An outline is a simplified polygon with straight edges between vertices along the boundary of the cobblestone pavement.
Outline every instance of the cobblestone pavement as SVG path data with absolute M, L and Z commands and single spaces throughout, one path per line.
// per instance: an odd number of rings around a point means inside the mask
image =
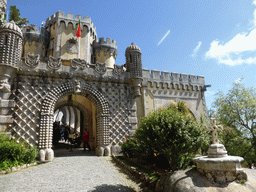
M 63 149 L 55 153 L 56 158 L 51 162 L 22 170 L 22 171 L 0 176 L 0 191 L 20 191 L 59 191 L 63 192 L 68 191 L 79 191 L 92 192 L 109 191 L 113 192 L 118 191 L 142 191 L 137 183 L 133 182 L 128 176 L 120 172 L 120 169 L 112 162 L 111 157 L 100 157 L 96 156 L 91 153 L 77 150 L 72 152 Z

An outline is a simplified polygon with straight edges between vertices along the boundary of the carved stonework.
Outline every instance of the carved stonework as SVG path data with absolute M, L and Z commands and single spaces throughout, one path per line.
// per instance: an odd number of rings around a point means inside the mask
M 116 75 L 118 75 L 118 76 L 123 74 L 124 73 L 124 69 L 122 64 L 121 66 L 115 64 L 114 67 L 113 73 Z
M 84 84 L 84 80 L 80 78 L 76 78 L 73 80 L 74 88 L 74 92 L 76 93 L 80 93 L 81 91 L 82 85 Z
M 78 43 L 76 39 L 74 38 L 70 38 L 67 42 L 67 51 L 70 53 L 78 53 Z
M 54 70 L 58 70 L 61 66 L 62 62 L 61 64 L 61 59 L 59 58 L 55 58 L 51 56 L 49 56 L 49 60 L 47 64 L 47 68 Z
M 27 55 L 25 59 L 25 65 L 29 67 L 33 68 L 37 67 L 40 63 L 40 56 L 39 54 L 35 55 L 31 55 L 30 53 L 27 53 Z
M 87 65 L 88 65 L 86 61 L 81 59 L 76 58 L 74 59 L 73 59 L 71 63 L 71 67 L 74 69 L 76 69 L 81 68 L 79 69 L 84 70 Z
M 106 70 L 106 64 L 104 63 L 99 63 L 97 62 L 95 67 L 95 71 L 99 74 L 101 75 L 105 74 Z
M 11 91 L 11 87 L 10 84 L 9 84 L 7 79 L 3 80 L 0 80 L 0 90 L 2 90 L 4 92 L 10 92 Z

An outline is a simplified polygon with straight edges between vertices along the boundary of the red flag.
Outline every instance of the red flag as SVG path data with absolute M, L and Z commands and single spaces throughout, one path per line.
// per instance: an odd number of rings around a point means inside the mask
M 77 25 L 77 30 L 76 34 L 77 38 L 81 37 L 81 27 L 80 20 L 79 18 L 78 27 Z

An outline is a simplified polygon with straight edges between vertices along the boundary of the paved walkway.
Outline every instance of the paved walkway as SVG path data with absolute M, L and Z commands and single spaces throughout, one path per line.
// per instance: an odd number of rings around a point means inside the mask
M 89 152 L 79 151 L 68 152 L 68 150 L 63 149 L 56 152 L 56 157 L 52 162 L 25 169 L 21 171 L 0 176 L 0 191 L 20 191 L 43 191 L 41 192 L 50 191 L 59 191 L 63 192 L 68 191 L 76 191 L 93 192 L 108 191 L 112 192 L 119 191 L 142 191 L 138 184 L 129 179 L 127 175 L 121 173 L 119 168 L 112 162 L 111 157 L 98 157 Z

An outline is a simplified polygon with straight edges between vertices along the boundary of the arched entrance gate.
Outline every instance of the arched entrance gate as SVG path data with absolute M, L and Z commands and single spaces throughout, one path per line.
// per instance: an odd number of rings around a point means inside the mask
M 44 100 L 42 104 L 40 119 L 39 141 L 40 157 L 40 161 L 49 160 L 53 160 L 54 154 L 52 148 L 53 121 L 54 117 L 54 110 L 58 101 L 63 97 L 70 94 L 76 94 L 81 95 L 87 98 L 95 105 L 96 109 L 96 115 L 97 113 L 96 120 L 96 151 L 97 155 L 102 156 L 104 155 L 104 150 L 107 150 L 105 154 L 109 154 L 109 147 L 106 147 L 110 144 L 109 137 L 109 108 L 108 103 L 105 99 L 103 95 L 97 90 L 90 85 L 85 83 L 82 79 L 74 79 L 73 81 L 69 81 L 59 86 L 54 87 L 47 95 Z

